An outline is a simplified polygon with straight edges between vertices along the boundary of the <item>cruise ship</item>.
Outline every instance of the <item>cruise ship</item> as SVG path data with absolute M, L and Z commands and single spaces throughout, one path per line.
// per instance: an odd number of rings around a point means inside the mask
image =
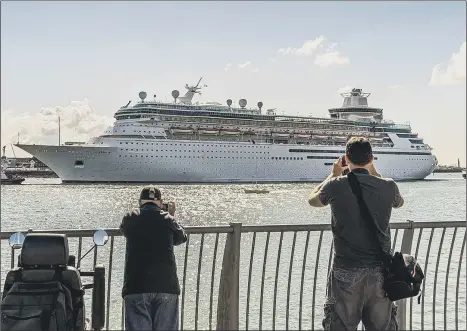
M 130 106 L 131 101 L 116 112 L 114 124 L 101 135 L 92 139 L 87 143 L 66 143 L 62 145 L 33 145 L 17 144 L 16 146 L 31 154 L 48 166 L 60 177 L 63 183 L 92 182 L 188 183 L 308 182 L 321 181 L 328 176 L 332 163 L 345 152 L 345 144 L 351 136 L 364 136 L 370 140 L 374 150 L 375 166 L 383 176 L 399 180 L 416 180 L 423 179 L 432 173 L 438 162 L 430 147 L 406 124 L 399 124 L 383 119 L 383 109 L 370 107 L 368 103 L 369 94 L 357 88 L 342 94 L 343 102 L 341 107 L 329 109 L 329 118 L 278 115 L 276 109 L 263 110 L 263 103 L 259 102 L 253 107 L 247 108 L 247 100 L 241 98 L 236 107 L 230 98 L 225 104 L 214 102 L 194 104 L 193 99 L 207 85 L 200 85 L 201 78 L 196 85 L 186 85 L 186 92 L 182 97 L 177 89 L 172 92 L 173 102 L 163 102 L 155 100 L 148 101 L 146 92 L 139 92 L 139 101 Z

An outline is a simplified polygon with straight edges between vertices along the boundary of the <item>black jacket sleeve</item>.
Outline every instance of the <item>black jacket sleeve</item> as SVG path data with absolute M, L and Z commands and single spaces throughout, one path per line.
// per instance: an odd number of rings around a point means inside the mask
M 133 216 L 139 215 L 139 209 L 136 209 L 132 211 L 125 214 L 123 218 L 120 226 L 120 230 L 122 234 L 126 237 L 131 233 L 135 225 L 135 221 L 133 220 Z
M 173 233 L 173 246 L 177 246 L 186 242 L 187 240 L 187 235 L 183 227 L 175 221 L 175 220 L 172 215 L 167 214 L 165 218 L 168 218 L 169 224 L 169 226 Z

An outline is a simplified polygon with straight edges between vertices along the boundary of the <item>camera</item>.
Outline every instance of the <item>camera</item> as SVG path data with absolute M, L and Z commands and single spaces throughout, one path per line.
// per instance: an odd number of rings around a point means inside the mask
M 168 211 L 168 203 L 162 203 L 162 205 L 161 209 L 164 211 Z

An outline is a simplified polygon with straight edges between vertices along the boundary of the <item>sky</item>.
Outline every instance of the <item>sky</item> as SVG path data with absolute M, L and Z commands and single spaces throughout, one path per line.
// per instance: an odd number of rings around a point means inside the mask
M 129 101 L 136 102 L 140 91 L 146 91 L 150 99 L 155 94 L 158 100 L 171 100 L 171 90 L 178 89 L 183 95 L 185 84 L 195 84 L 201 76 L 207 87 L 195 101 L 218 101 L 246 99 L 251 107 L 261 100 L 265 109 L 277 108 L 278 114 L 328 116 L 328 109 L 342 105 L 341 92 L 355 86 L 371 93 L 368 105 L 383 108 L 384 118 L 400 123 L 408 123 L 432 147 L 441 164 L 466 163 L 466 2 L 387 2 L 383 1 L 367 2 L 297 2 L 291 1 L 235 2 L 217 1 L 195 2 L 135 2 L 65 2 L 1 1 L 1 143 L 8 146 L 6 155 L 12 155 L 9 145 L 19 140 L 23 143 L 58 144 L 58 114 L 61 115 L 61 141 L 83 141 L 100 134 L 114 122 L 113 114 Z M 15 148 L 16 156 L 27 156 L 23 152 Z

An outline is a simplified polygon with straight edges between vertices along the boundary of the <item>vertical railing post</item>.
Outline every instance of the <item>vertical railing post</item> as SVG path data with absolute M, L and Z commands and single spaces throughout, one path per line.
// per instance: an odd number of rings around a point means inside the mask
M 400 252 L 403 254 L 411 254 L 411 250 L 413 241 L 414 233 L 414 222 L 409 220 L 410 227 L 404 230 Z M 407 312 L 406 299 L 404 299 L 396 302 L 398 309 L 397 319 L 399 327 L 399 330 L 406 330 L 406 316 Z
M 233 229 L 233 232 L 227 234 L 223 258 L 219 289 L 217 316 L 217 330 L 239 330 L 239 278 L 240 256 L 241 230 L 242 223 L 230 223 L 230 225 Z

